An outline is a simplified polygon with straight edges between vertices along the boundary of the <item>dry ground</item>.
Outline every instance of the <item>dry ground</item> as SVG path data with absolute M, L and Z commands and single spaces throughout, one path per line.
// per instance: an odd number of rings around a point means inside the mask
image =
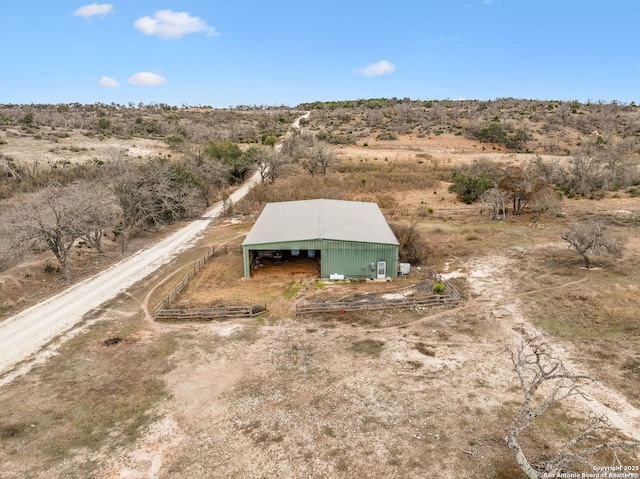
M 303 270 L 242 281 L 241 256 L 233 254 L 214 257 L 181 298 L 192 303 L 218 300 L 267 303 L 270 311 L 254 319 L 188 324 L 156 324 L 146 314 L 210 244 L 239 243 L 251 222 L 217 224 L 198 248 L 94 314 L 82 332 L 57 347 L 57 355 L 0 390 L 0 478 L 96 477 L 101 478 L 254 478 L 271 477 L 508 478 L 521 477 L 502 439 L 521 396 L 504 347 L 516 347 L 524 340 L 540 333 L 575 372 L 589 374 L 598 380 L 586 390 L 590 402 L 570 402 L 551 411 L 522 441 L 536 457 L 555 451 L 590 411 L 608 414 L 619 435 L 640 437 L 640 333 L 636 313 L 640 308 L 640 244 L 634 219 L 640 209 L 639 199 L 613 198 L 598 202 L 564 200 L 565 217 L 513 218 L 494 223 L 478 215 L 477 209 L 456 205 L 443 183 L 433 191 L 392 192 L 399 205 L 393 214 L 406 219 L 433 197 L 439 206 L 418 224 L 429 240 L 432 266 L 449 275 L 466 300 L 453 310 L 312 317 L 294 317 L 293 302 L 310 296 L 358 294 L 366 284 L 325 286 Z M 559 239 L 558 232 L 571 220 L 586 213 L 601 216 L 615 233 L 628 239 L 622 259 L 600 262 L 598 269 L 587 271 Z M 466 146 L 449 138 L 439 159 L 445 163 L 453 148 L 467 154 Z M 399 288 L 424 279 L 415 268 L 413 278 L 375 286 L 381 288 Z M 374 161 L 371 146 L 342 153 Z M 625 465 L 640 465 L 638 456 L 620 454 Z M 414 139 L 410 139 L 398 160 L 413 153 Z
M 381 140 L 371 137 L 355 145 L 345 145 L 339 147 L 339 154 L 344 156 L 358 159 L 362 158 L 394 161 L 401 160 L 415 160 L 421 164 L 442 165 L 449 165 L 466 164 L 471 160 L 484 159 L 499 162 L 516 162 L 535 157 L 533 153 L 516 153 L 507 151 L 504 147 L 487 145 L 475 140 L 453 135 L 445 134 L 437 136 L 433 135 L 420 137 L 416 135 L 400 135 L 397 140 Z M 567 156 L 539 154 L 542 159 L 553 161 L 563 161 Z
M 115 138 L 101 138 L 97 135 L 87 136 L 76 130 L 71 129 L 63 131 L 46 127 L 39 127 L 37 135 L 26 135 L 18 129 L 9 128 L 0 133 L 0 138 L 7 143 L 0 146 L 0 153 L 21 163 L 31 163 L 34 159 L 38 159 L 40 168 L 63 167 L 64 163 L 83 163 L 97 159 L 111 158 L 123 152 L 132 158 L 143 158 L 170 154 L 171 151 L 163 141 L 140 138 L 119 139 Z

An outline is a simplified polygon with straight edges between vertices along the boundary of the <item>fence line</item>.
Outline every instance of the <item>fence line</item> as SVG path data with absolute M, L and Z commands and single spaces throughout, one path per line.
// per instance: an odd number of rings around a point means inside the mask
M 191 279 L 195 276 L 210 257 L 214 255 L 215 251 L 215 246 L 212 246 L 193 266 L 188 273 L 184 276 L 182 280 L 177 284 L 167 293 L 156 307 L 153 314 L 157 317 L 159 312 L 167 308 L 175 297 L 179 295 Z
M 452 307 L 457 305 L 461 299 L 459 292 L 442 276 L 431 270 L 432 275 L 436 281 L 442 283 L 445 287 L 447 294 L 443 295 L 430 294 L 421 298 L 411 299 L 380 300 L 372 301 L 335 301 L 320 303 L 306 303 L 296 305 L 296 315 L 302 314 L 332 312 L 367 311 L 395 309 L 416 309 L 432 307 Z
M 433 278 L 438 282 L 439 282 L 445 286 L 445 291 L 448 293 L 444 296 L 455 298 L 459 301 L 461 300 L 461 296 L 457 289 L 443 276 L 432 269 L 429 270 Z
M 217 248 L 213 246 L 197 261 L 179 283 L 174 286 L 161 300 L 154 310 L 154 316 L 156 320 L 180 320 L 184 321 L 200 319 L 210 320 L 215 318 L 230 317 L 250 317 L 260 313 L 266 310 L 266 304 L 262 306 L 257 305 L 205 307 L 191 308 L 170 308 L 172 302 L 183 290 L 204 265 L 216 252 L 222 250 L 224 253 L 242 251 L 241 246 L 231 246 L 225 245 Z
M 264 306 L 260 305 L 246 306 L 230 306 L 206 307 L 183 309 L 166 309 L 156 312 L 155 320 L 175 320 L 179 321 L 200 320 L 210 320 L 218 318 L 237 317 L 252 317 L 265 311 L 266 309 L 266 303 Z
M 430 270 L 432 277 L 445 286 L 446 295 L 427 295 L 421 298 L 368 301 L 336 301 L 320 303 L 308 303 L 296 305 L 296 315 L 312 313 L 399 309 L 415 309 L 431 307 L 451 307 L 456 305 L 461 301 L 461 296 L 454 286 L 450 284 L 448 280 L 433 270 Z M 170 308 L 171 302 L 179 295 L 189 282 L 215 253 L 217 248 L 213 245 L 192 267 L 188 273 L 162 299 L 154 310 L 154 316 L 156 320 L 176 320 L 180 321 L 199 320 L 208 320 L 225 317 L 252 317 L 265 311 L 266 307 L 256 305 L 204 307 L 192 308 Z M 225 252 L 240 250 L 242 249 L 237 247 L 229 247 L 223 246 Z

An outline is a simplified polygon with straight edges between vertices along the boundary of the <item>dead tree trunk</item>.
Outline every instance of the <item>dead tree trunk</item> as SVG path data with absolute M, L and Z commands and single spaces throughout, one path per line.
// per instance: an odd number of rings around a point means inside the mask
M 534 463 L 527 457 L 518 440 L 520 434 L 531 425 L 533 421 L 551 407 L 570 397 L 581 396 L 586 398 L 579 387 L 586 382 L 593 381 L 589 376 L 571 374 L 560 359 L 546 352 L 546 345 L 540 338 L 536 337 L 521 345 L 517 351 L 507 350 L 518 378 L 523 396 L 523 400 L 510 425 L 504 440 L 514 455 L 516 461 L 524 473 L 531 479 L 539 479 L 544 472 L 549 477 L 558 477 L 559 473 L 567 471 L 569 466 L 577 464 L 593 465 L 588 458 L 603 449 L 627 448 L 637 446 L 638 442 L 630 441 L 604 442 L 596 446 L 578 449 L 581 441 L 597 439 L 595 432 L 611 429 L 607 420 L 604 416 L 594 416 L 588 427 L 567 443 L 559 452 L 540 463 Z

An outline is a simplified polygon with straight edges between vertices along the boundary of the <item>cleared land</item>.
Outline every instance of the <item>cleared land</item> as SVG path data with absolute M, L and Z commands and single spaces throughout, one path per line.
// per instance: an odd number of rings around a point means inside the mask
M 467 154 L 468 140 L 442 134 L 436 138 L 403 137 L 388 144 L 371 139 L 368 147 L 344 147 L 338 163 L 326 177 L 310 179 L 303 171 L 273 185 L 280 194 L 304 190 L 353 199 L 378 201 L 390 222 L 416 221 L 429 246 L 429 266 L 449 275 L 466 300 L 454 310 L 371 313 L 299 318 L 292 315 L 294 301 L 312 297 L 362 294 L 371 287 L 365 284 L 322 285 L 307 270 L 266 275 L 242 282 L 241 255 L 228 254 L 214 258 L 184 293 L 183 301 L 251 300 L 269 305 L 267 314 L 250 320 L 187 324 L 158 324 L 146 317 L 141 306 L 151 308 L 210 244 L 239 243 L 253 219 L 219 223 L 208 229 L 200 245 L 88 318 L 93 323 L 56 348 L 59 353 L 0 391 L 0 447 L 1 477 L 174 477 L 400 477 L 521 477 L 502 438 L 520 399 L 517 381 L 504 350 L 541 333 L 574 371 L 594 376 L 598 381 L 586 390 L 592 401 L 568 402 L 550 411 L 522 441 L 531 454 L 538 457 L 553 451 L 572 434 L 589 411 L 608 414 L 620 437 L 637 437 L 640 426 L 640 330 L 635 313 L 640 309 L 640 242 L 638 238 L 639 199 L 624 195 L 599 201 L 563 200 L 564 217 L 527 215 L 494 222 L 476 209 L 456 202 L 439 167 L 452 165 L 457 154 Z M 599 261 L 596 269 L 587 271 L 557 235 L 571 220 L 587 216 L 601 218 L 626 245 L 622 259 Z M 412 278 L 374 286 L 387 293 L 426 279 L 415 267 Z M 418 163 L 417 152 L 436 147 L 442 141 L 442 152 L 432 150 L 433 162 Z M 638 456 L 619 455 L 623 465 L 640 464 Z M 400 189 L 396 178 L 407 178 Z

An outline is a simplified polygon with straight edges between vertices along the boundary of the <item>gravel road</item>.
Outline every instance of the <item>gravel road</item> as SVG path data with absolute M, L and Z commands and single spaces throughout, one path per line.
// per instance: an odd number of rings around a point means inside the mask
M 193 245 L 205 229 L 221 212 L 223 204 L 217 203 L 202 216 L 180 230 L 149 248 L 139 252 L 104 271 L 73 286 L 58 294 L 0 323 L 0 375 L 4 374 L 22 361 L 28 359 L 49 342 L 72 328 L 81 321 L 84 315 L 127 289 L 173 259 L 177 254 Z M 255 174 L 231 195 L 231 200 L 237 203 L 260 179 L 259 174 Z

